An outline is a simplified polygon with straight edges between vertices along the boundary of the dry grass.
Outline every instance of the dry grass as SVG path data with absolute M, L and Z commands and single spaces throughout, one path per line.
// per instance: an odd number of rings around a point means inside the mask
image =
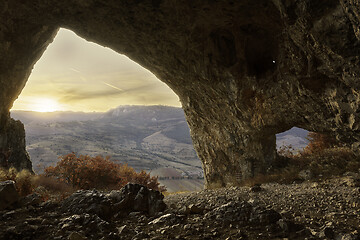
M 251 186 L 264 183 L 275 182 L 285 184 L 291 183 L 296 181 L 300 181 L 299 174 L 302 170 L 310 170 L 314 180 L 321 178 L 322 179 L 328 178 L 336 176 L 340 176 L 347 172 L 359 171 L 360 167 L 360 156 L 350 149 L 351 148 L 334 146 L 335 147 L 323 148 L 318 150 L 314 150 L 310 152 L 306 150 L 295 153 L 292 151 L 291 147 L 287 147 L 279 152 L 280 154 L 274 165 L 277 167 L 271 173 L 264 175 L 259 175 L 243 182 L 242 185 L 247 186 Z
M 42 197 L 43 201 L 51 200 L 56 201 L 61 201 L 64 199 L 69 196 L 77 190 L 71 186 L 65 183 L 61 182 L 54 178 L 45 176 L 43 175 L 37 175 L 34 180 L 35 183 L 37 187 L 35 190 L 38 194 Z
M 35 187 L 36 187 L 33 180 L 34 180 L 34 175 L 32 174 L 27 170 L 22 170 L 19 172 L 14 168 L 6 169 L 2 169 L 1 167 L 0 172 L 0 181 L 12 180 L 15 182 L 15 186 L 20 196 L 25 196 L 32 193 Z
M 53 193 L 67 193 L 67 192 L 71 193 L 75 191 L 76 189 L 65 183 L 61 182 L 56 179 L 51 177 L 47 177 L 43 175 L 37 175 L 34 180 L 35 184 L 38 186 L 40 186 Z
M 316 152 L 312 154 L 303 154 L 302 156 L 298 156 L 298 159 L 294 159 L 294 162 L 305 162 L 308 169 L 317 177 L 321 176 L 326 178 L 333 176 L 338 176 L 342 175 L 346 172 L 358 171 L 360 168 L 360 157 L 349 148 L 343 147 L 335 147 L 326 149 L 320 152 Z
M 56 199 L 62 199 L 69 195 L 75 191 L 72 187 L 53 178 L 40 175 L 35 175 L 31 173 L 27 170 L 23 170 L 19 172 L 14 168 L 6 169 L 0 168 L 0 181 L 11 180 L 15 182 L 15 187 L 20 196 L 26 196 L 35 192 L 39 194 L 44 201 L 45 201 L 51 198 L 51 196 L 56 196 Z
M 284 184 L 288 184 L 298 180 L 297 176 L 299 172 L 298 169 L 297 169 L 291 167 L 282 169 L 270 174 L 261 174 L 254 177 L 246 180 L 242 182 L 241 186 L 249 186 L 249 187 L 253 186 L 257 184 L 269 183 L 274 182 Z
M 329 178 L 335 176 L 340 176 L 347 172 L 359 171 L 360 167 L 360 156 L 348 147 L 341 146 L 341 144 L 333 137 L 327 134 L 310 132 L 308 135 L 309 144 L 301 151 L 295 151 L 291 145 L 282 147 L 279 149 L 277 158 L 273 165 L 274 170 L 266 175 L 259 175 L 251 179 L 246 180 L 242 185 L 251 186 L 258 184 L 272 182 L 285 183 L 289 183 L 300 180 L 299 177 L 299 173 L 303 170 L 309 170 L 315 180 L 319 178 Z
M 56 167 L 49 167 L 45 169 L 45 174 L 37 175 L 31 174 L 28 170 L 23 170 L 19 172 L 14 168 L 6 169 L 0 169 L 0 181 L 14 180 L 16 189 L 20 196 L 26 196 L 35 192 L 45 201 L 49 199 L 54 200 L 61 200 L 72 194 L 75 190 L 95 188 L 100 190 L 119 189 L 128 182 L 139 183 L 156 190 L 163 191 L 167 190 L 163 186 L 159 186 L 158 177 L 151 177 L 149 173 L 142 171 L 138 173 L 132 168 L 126 165 L 121 165 L 113 163 L 109 159 L 98 156 L 93 158 L 85 155 L 77 157 L 75 154 L 70 154 L 63 157 Z
M 23 171 L 18 172 L 15 179 L 16 187 L 20 195 L 21 196 L 25 196 L 31 194 L 36 186 L 35 185 L 33 179 L 34 181 L 34 175 L 30 173 L 30 172 L 26 170 L 21 170 Z

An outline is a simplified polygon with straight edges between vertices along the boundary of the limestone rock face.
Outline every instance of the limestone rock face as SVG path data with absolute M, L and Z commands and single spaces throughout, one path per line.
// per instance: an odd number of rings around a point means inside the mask
M 7 133 L 6 132 L 7 138 L 7 149 L 9 149 L 9 153 L 8 164 L 10 167 L 14 167 L 18 170 L 25 169 L 32 171 L 32 164 L 30 160 L 29 154 L 25 151 L 23 150 L 26 148 L 25 137 L 25 131 L 24 126 L 19 120 L 15 121 L 14 119 L 10 119 L 8 122 Z
M 4 125 L 0 127 L 4 131 L 0 135 L 0 166 L 5 168 L 14 167 L 19 171 L 22 169 L 29 169 L 32 173 L 32 164 L 30 160 L 29 154 L 25 150 L 26 146 L 25 139 L 25 134 L 24 125 L 20 121 L 16 121 L 13 119 L 9 118 Z
M 151 71 L 161 80 L 170 86 L 180 98 L 190 127 L 194 145 L 203 164 L 206 178 L 206 186 L 210 188 L 234 185 L 251 176 L 265 172 L 270 168 L 275 155 L 275 134 L 297 126 L 312 131 L 331 133 L 346 144 L 358 148 L 360 139 L 359 105 L 360 101 L 359 63 L 360 43 L 360 6 L 356 1 L 338 0 L 321 1 L 305 0 L 226 0 L 222 1 L 204 0 L 142 0 L 108 1 L 92 0 L 34 1 L 4 0 L 0 2 L 0 103 L 0 137 L 6 135 L 9 108 L 22 90 L 34 64 L 52 40 L 59 27 L 69 28 L 82 37 L 113 49 L 129 57 Z

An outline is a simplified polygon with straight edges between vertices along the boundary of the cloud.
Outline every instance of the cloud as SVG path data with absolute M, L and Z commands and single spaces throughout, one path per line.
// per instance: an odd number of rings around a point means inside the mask
M 115 86 L 110 84 L 103 81 L 104 84 L 110 87 L 120 91 L 123 92 L 124 90 L 119 88 Z
M 70 68 L 68 69 L 76 73 L 82 73 L 80 71 L 73 68 Z
M 79 101 L 91 99 L 95 99 L 99 98 L 99 100 L 104 97 L 112 96 L 121 94 L 121 92 L 114 90 L 116 89 L 102 90 L 96 90 L 98 91 L 92 90 L 84 90 L 72 89 L 68 89 L 63 92 L 60 96 L 59 102 L 60 101 L 66 103 L 73 103 L 77 101 Z
M 95 90 L 93 88 L 88 90 L 86 89 L 71 88 L 63 91 L 59 100 L 62 102 L 67 103 L 71 103 L 75 101 L 79 101 L 93 99 L 99 99 L 99 102 L 102 98 L 115 97 L 120 97 L 121 95 L 128 94 L 145 94 L 144 90 L 149 90 L 153 88 L 155 84 L 152 83 L 140 86 L 126 89 L 121 89 L 114 86 L 109 87 L 111 88 Z M 110 83 L 105 85 L 110 86 Z

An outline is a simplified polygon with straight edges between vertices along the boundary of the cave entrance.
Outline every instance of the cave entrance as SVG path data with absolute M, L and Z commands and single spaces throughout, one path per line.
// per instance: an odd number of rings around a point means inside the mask
M 52 165 L 57 161 L 59 156 L 74 152 L 93 156 L 100 155 L 109 155 L 123 163 L 127 163 L 138 171 L 142 169 L 170 175 L 168 169 L 176 169 L 181 176 L 203 176 L 201 163 L 197 156 L 192 144 L 187 123 L 178 98 L 172 90 L 152 73 L 123 55 L 119 54 L 112 50 L 84 40 L 68 29 L 60 29 L 56 37 L 36 64 L 28 81 L 20 96 L 15 102 L 11 111 L 11 116 L 22 121 L 25 125 L 27 146 L 33 165 L 34 170 L 38 172 L 44 167 Z
M 308 131 L 304 129 L 296 127 L 294 127 L 284 132 L 276 134 L 276 146 L 278 150 L 282 147 L 289 146 L 291 146 L 295 151 L 300 150 L 306 147 L 309 141 L 307 139 Z
M 60 29 L 52 44 L 50 44 L 40 59 L 36 64 L 30 76 L 26 85 L 18 99 L 16 100 L 12 109 L 38 111 L 42 112 L 57 111 L 79 111 L 90 112 L 95 111 L 100 112 L 106 111 L 119 105 L 154 105 L 159 104 L 179 107 L 181 106 L 178 98 L 168 86 L 156 78 L 156 76 L 149 71 L 127 57 L 116 52 L 110 49 L 88 41 L 78 36 L 72 31 L 65 29 Z

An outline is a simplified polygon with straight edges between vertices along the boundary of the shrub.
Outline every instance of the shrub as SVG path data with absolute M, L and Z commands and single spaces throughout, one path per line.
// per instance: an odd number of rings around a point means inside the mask
M 289 155 L 287 156 L 289 160 L 289 165 L 293 166 L 300 170 L 305 169 L 310 169 L 315 176 L 323 175 L 328 177 L 342 174 L 346 171 L 354 170 L 346 167 L 349 162 L 355 163 L 359 163 L 359 160 L 356 154 L 349 148 L 345 147 L 341 147 L 334 137 L 326 134 L 321 133 L 309 132 L 307 138 L 309 141 L 308 145 L 301 151 L 291 156 Z
M 118 175 L 119 170 L 116 164 L 110 161 L 109 162 L 109 158 L 105 158 L 105 159 L 100 156 L 93 158 L 87 155 L 80 155 L 78 158 L 75 153 L 71 153 L 60 157 L 60 161 L 57 163 L 56 167 L 49 167 L 44 170 L 45 176 L 58 178 L 62 182 L 69 184 L 76 188 L 86 189 L 93 188 L 97 188 L 101 189 L 107 186 L 121 184 L 122 180 L 119 174 Z
M 334 138 L 328 135 L 319 133 L 310 132 L 308 135 L 309 144 L 302 150 L 296 151 L 290 146 L 281 147 L 278 151 L 278 155 L 279 155 L 274 164 L 274 169 L 269 173 L 265 175 L 260 175 L 248 180 L 243 183 L 245 185 L 253 185 L 259 183 L 273 182 L 288 183 L 298 180 L 298 176 L 299 172 L 306 169 L 310 170 L 315 177 L 328 178 L 334 176 L 339 176 L 347 172 L 358 170 L 360 167 L 360 156 L 351 149 L 340 145 Z
M 15 179 L 16 187 L 20 195 L 21 196 L 25 196 L 30 194 L 34 191 L 35 187 L 34 180 L 33 182 L 34 176 L 27 170 L 20 170 L 22 171 L 18 172 Z
M 142 171 L 138 173 L 126 164 L 118 164 L 110 161 L 110 157 L 103 158 L 102 156 L 91 157 L 87 155 L 81 155 L 77 156 L 74 152 L 60 157 L 60 160 L 55 167 L 46 167 L 43 174 L 47 177 L 54 177 L 60 181 L 69 184 L 75 188 L 86 189 L 94 188 L 99 189 L 119 189 L 129 182 L 142 184 L 155 190 L 165 191 L 164 187 L 160 187 L 158 181 L 158 177 L 151 177 L 149 173 Z
M 71 195 L 75 190 L 75 189 L 68 184 L 61 182 L 57 179 L 53 177 L 48 177 L 41 174 L 42 175 L 37 175 L 34 179 L 35 184 L 37 187 L 34 191 L 39 194 L 44 202 L 50 199 L 56 201 L 60 201 Z
M 37 175 L 34 180 L 36 186 L 40 186 L 43 187 L 47 190 L 54 193 L 70 193 L 74 192 L 74 189 L 69 185 L 63 182 L 57 181 L 59 180 L 53 177 L 48 177 L 44 175 Z
M 20 196 L 25 196 L 32 193 L 36 186 L 35 187 L 34 180 L 34 175 L 32 174 L 27 170 L 22 170 L 19 172 L 14 168 L 5 169 L 1 168 L 0 171 L 0 181 L 13 180 L 15 183 L 16 190 L 17 190 Z
M 144 185 L 151 189 L 157 190 L 161 192 L 165 192 L 166 190 L 167 189 L 163 186 L 159 186 L 160 184 L 158 181 L 158 177 L 153 176 L 152 178 L 149 173 L 147 173 L 143 170 L 139 173 L 135 173 L 132 179 L 132 182 Z
M 339 146 L 339 144 L 333 136 L 326 134 L 323 133 L 309 132 L 307 138 L 309 141 L 308 145 L 307 145 L 303 151 L 303 154 L 307 153 L 309 154 L 321 152 L 325 150 L 325 149 L 332 148 L 338 146 Z
M 360 159 L 358 155 L 354 153 L 354 151 L 347 147 L 341 147 L 333 146 L 335 147 L 326 148 L 320 151 L 316 151 L 311 154 L 305 152 L 301 152 L 293 157 L 290 161 L 291 165 L 296 167 L 300 170 L 305 169 L 309 169 L 316 176 L 328 177 L 335 176 L 339 176 L 347 172 L 358 170 L 360 167 Z

